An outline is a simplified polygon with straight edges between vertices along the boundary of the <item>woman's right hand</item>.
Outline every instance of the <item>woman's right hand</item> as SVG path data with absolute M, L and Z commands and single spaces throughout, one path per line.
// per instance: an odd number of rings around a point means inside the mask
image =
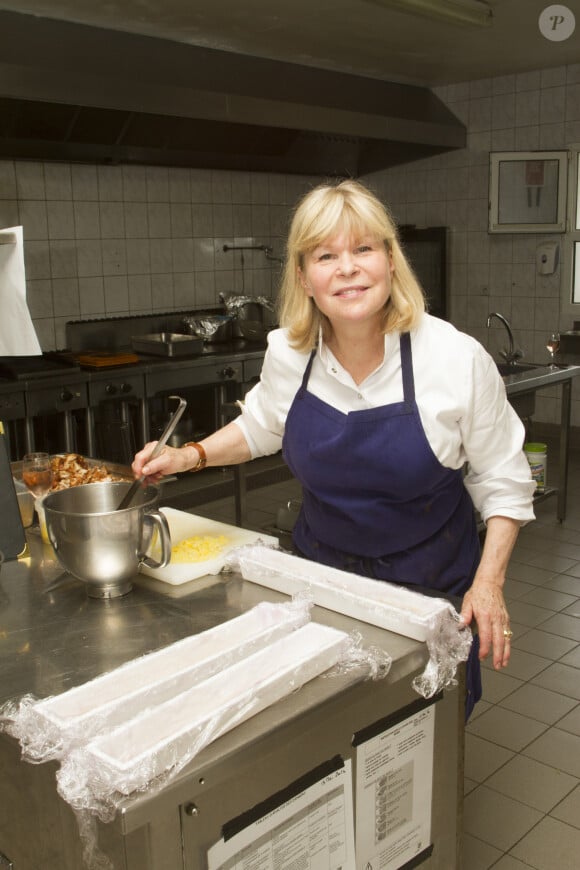
M 165 476 L 186 471 L 191 467 L 190 460 L 192 460 L 191 451 L 183 448 L 176 448 L 165 445 L 160 454 L 152 460 L 148 461 L 157 442 L 153 441 L 146 444 L 135 456 L 131 467 L 135 477 L 138 479 L 143 476 L 147 483 L 157 483 Z

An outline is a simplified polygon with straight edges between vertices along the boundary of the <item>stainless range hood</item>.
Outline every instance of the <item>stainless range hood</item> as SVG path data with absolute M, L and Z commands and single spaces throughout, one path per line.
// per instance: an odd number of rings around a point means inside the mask
M 429 89 L 350 75 L 130 34 L 0 11 L 0 158 L 150 164 L 330 175 L 357 175 L 466 146 L 466 128 Z

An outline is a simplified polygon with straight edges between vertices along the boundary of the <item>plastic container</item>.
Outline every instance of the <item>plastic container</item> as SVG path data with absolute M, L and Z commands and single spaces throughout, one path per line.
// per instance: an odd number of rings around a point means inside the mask
M 524 452 L 530 466 L 532 477 L 536 484 L 536 492 L 541 493 L 545 492 L 547 481 L 547 444 L 539 442 L 529 442 L 524 445 Z
M 23 527 L 27 528 L 32 525 L 34 518 L 34 507 L 35 499 L 24 483 L 20 480 L 13 478 L 21 518 Z

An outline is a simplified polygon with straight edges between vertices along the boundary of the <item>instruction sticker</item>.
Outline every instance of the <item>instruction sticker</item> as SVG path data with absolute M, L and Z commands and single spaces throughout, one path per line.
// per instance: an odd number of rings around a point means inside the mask
M 232 836 L 223 838 L 208 850 L 208 870 L 306 870 L 355 870 L 354 824 L 352 796 L 352 767 L 349 759 L 339 767 L 244 827 Z
M 384 731 L 359 744 L 356 751 L 356 861 L 358 870 L 399 870 L 407 865 L 414 866 L 417 858 L 430 850 L 435 708 L 431 705 L 416 712 Z

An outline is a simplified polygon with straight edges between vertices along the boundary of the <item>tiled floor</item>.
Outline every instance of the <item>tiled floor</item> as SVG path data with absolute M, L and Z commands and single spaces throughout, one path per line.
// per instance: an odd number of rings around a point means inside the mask
M 507 670 L 499 674 L 487 665 L 483 671 L 484 695 L 467 727 L 464 840 L 464 870 L 527 870 L 578 870 L 580 866 L 580 452 L 571 453 L 567 518 L 561 525 L 556 519 L 556 499 L 549 499 L 536 506 L 537 520 L 522 530 L 510 563 L 505 592 L 514 631 L 512 659 Z M 556 479 L 555 462 L 549 464 L 549 481 Z M 558 451 L 550 446 L 551 456 Z
M 571 453 L 567 518 L 561 525 L 556 518 L 555 497 L 536 505 L 537 520 L 522 530 L 511 561 L 505 590 L 514 632 L 512 658 L 508 670 L 498 673 L 486 665 L 483 671 L 484 695 L 467 727 L 465 769 L 464 859 L 463 870 L 578 870 L 580 866 L 580 452 Z M 289 481 L 248 493 L 247 527 L 263 529 L 274 525 L 278 508 L 301 494 L 295 481 Z M 233 523 L 233 499 L 223 499 L 194 510 L 216 519 Z M 550 445 L 549 480 L 555 480 L 557 446 Z

